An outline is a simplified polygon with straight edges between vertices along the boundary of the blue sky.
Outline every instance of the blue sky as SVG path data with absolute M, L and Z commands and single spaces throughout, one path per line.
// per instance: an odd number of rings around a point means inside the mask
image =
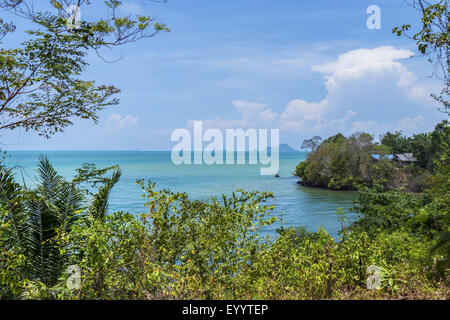
M 12 150 L 169 150 L 176 144 L 170 141 L 171 132 L 178 128 L 191 128 L 193 120 L 203 120 L 206 127 L 223 128 L 280 128 L 280 142 L 299 148 L 303 139 L 316 135 L 327 136 L 341 132 L 347 135 L 359 130 L 377 134 L 387 130 L 402 130 L 407 134 L 429 130 L 444 117 L 428 94 L 440 90 L 440 82 L 430 77 L 432 67 L 425 58 L 417 56 L 414 41 L 393 36 L 391 31 L 394 26 L 419 21 L 417 13 L 402 0 L 323 0 L 311 1 L 289 0 L 169 0 L 167 4 L 157 4 L 142 0 L 125 1 L 124 13 L 157 15 L 160 21 L 166 22 L 172 31 L 103 54 L 113 59 L 123 56 L 122 60 L 111 64 L 105 63 L 93 54 L 89 58 L 90 65 L 85 77 L 106 84 L 114 84 L 122 90 L 120 104 L 102 112 L 99 125 L 86 121 L 76 121 L 73 126 L 48 140 L 22 131 L 2 132 L 3 149 Z M 365 24 L 369 15 L 365 11 L 369 5 L 378 5 L 381 9 L 382 30 L 369 30 Z M 27 26 L 18 21 L 19 27 L 14 38 L 6 39 L 3 45 L 11 45 L 20 40 L 20 35 Z M 101 14 L 93 7 L 81 13 L 86 16 Z

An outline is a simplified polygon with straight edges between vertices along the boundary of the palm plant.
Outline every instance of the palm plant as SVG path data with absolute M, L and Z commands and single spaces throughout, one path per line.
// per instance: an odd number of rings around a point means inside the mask
M 23 191 L 20 185 L 16 183 L 13 176 L 12 169 L 0 165 L 0 200 L 1 208 L 5 213 L 3 217 L 4 223 L 9 223 L 10 226 L 9 231 L 1 240 L 5 250 L 23 243 L 23 238 L 25 230 L 24 225 L 24 214 Z
M 108 208 L 108 200 L 110 196 L 112 190 L 114 186 L 119 180 L 122 173 L 120 169 L 115 169 L 112 173 L 110 177 L 104 179 L 103 184 L 98 190 L 96 194 L 94 194 L 92 203 L 88 211 L 90 215 L 94 216 L 97 219 L 103 220 L 107 214 Z
M 56 240 L 59 231 L 69 232 L 76 221 L 89 213 L 97 218 L 102 218 L 107 214 L 108 200 L 111 190 L 118 181 L 121 174 L 120 170 L 116 169 L 110 178 L 104 178 L 104 182 L 94 197 L 90 206 L 86 200 L 86 193 L 81 190 L 78 182 L 69 182 L 59 175 L 46 157 L 40 157 L 37 170 L 37 186 L 31 190 L 15 182 L 12 171 L 0 165 L 0 209 L 7 214 L 2 215 L 3 223 L 7 223 L 11 226 L 8 230 L 8 234 L 2 236 L 1 243 L 6 249 L 13 249 L 24 256 L 27 262 L 22 272 L 28 280 L 39 280 L 47 286 L 54 286 L 65 268 L 68 256 L 61 252 Z
M 71 227 L 78 217 L 82 212 L 84 201 L 82 194 L 77 189 L 75 185 L 66 181 L 59 175 L 50 163 L 47 158 L 43 157 L 39 159 L 38 172 L 38 184 L 35 190 L 28 192 L 26 204 L 27 226 L 26 249 L 26 253 L 32 266 L 34 276 L 47 285 L 53 285 L 57 280 L 64 266 L 64 259 L 61 255 L 55 241 L 58 229 L 65 231 L 69 231 Z

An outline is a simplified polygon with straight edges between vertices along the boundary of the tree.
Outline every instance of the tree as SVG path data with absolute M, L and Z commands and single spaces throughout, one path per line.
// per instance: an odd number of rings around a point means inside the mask
M 367 186 L 371 187 L 377 184 L 386 189 L 396 187 L 392 181 L 394 177 L 395 168 L 391 161 L 387 159 L 380 159 L 376 162 L 371 155 L 375 152 L 381 152 L 381 154 L 386 154 L 390 152 L 390 148 L 386 146 L 373 143 L 373 138 L 369 133 L 358 132 L 346 138 L 341 134 L 330 137 L 321 143 L 313 152 L 309 153 L 306 160 L 299 163 L 296 168 L 294 175 L 301 178 L 301 184 L 308 186 L 322 187 L 339 190 L 357 190 L 363 186 Z
M 352 160 L 352 164 L 351 168 L 354 176 L 362 177 L 365 171 L 363 167 L 365 167 L 368 162 L 369 164 L 371 151 L 373 148 L 373 138 L 370 134 L 366 133 L 359 132 L 351 135 L 347 140 L 346 146 L 348 150 L 347 152 L 349 156 Z
M 430 136 L 429 134 L 425 134 L 416 134 L 412 136 L 411 141 L 411 151 L 418 161 L 418 163 L 421 167 L 429 169 L 432 162 L 432 146 Z
M 320 144 L 323 139 L 319 136 L 314 136 L 313 138 L 309 139 L 305 139 L 302 144 L 301 149 L 304 150 L 308 150 L 315 151 Z
M 448 152 L 450 145 L 450 125 L 448 119 L 436 124 L 434 131 L 431 133 L 432 149 L 433 152 L 436 156 L 436 158 L 439 158 L 447 152 Z
M 390 148 L 392 153 L 395 154 L 402 153 L 411 152 L 409 143 L 408 139 L 404 136 L 403 135 L 401 131 L 398 131 L 393 133 L 388 131 L 384 135 L 380 136 L 381 144 L 389 147 Z
M 408 139 L 410 145 L 411 151 L 417 159 L 420 166 L 427 169 L 435 171 L 434 169 L 435 165 L 435 161 L 439 161 L 448 151 L 450 144 L 450 127 L 447 120 L 444 120 L 436 125 L 433 131 L 427 134 L 417 134 Z
M 418 10 L 422 16 L 422 28 L 410 36 L 407 32 L 412 26 L 407 24 L 394 28 L 392 32 L 398 36 L 404 35 L 411 39 L 415 40 L 419 51 L 423 55 L 427 56 L 434 67 L 433 74 L 444 81 L 444 87 L 440 95 L 432 94 L 433 97 L 444 106 L 443 112 L 450 113 L 450 102 L 447 100 L 450 93 L 450 80 L 449 76 L 450 64 L 450 28 L 449 19 L 448 0 L 411 0 L 409 3 L 412 7 Z
M 3 249 L 13 249 L 24 256 L 26 260 L 24 273 L 31 279 L 38 279 L 43 283 L 50 286 L 55 284 L 62 271 L 64 260 L 59 251 L 54 240 L 58 229 L 67 231 L 80 213 L 83 203 L 81 193 L 72 185 L 59 176 L 46 158 L 41 158 L 38 167 L 38 187 L 34 190 L 23 189 L 13 180 L 11 171 L 2 167 L 0 195 L 1 194 L 0 206 L 6 214 L 2 219 L 2 223 L 11 223 L 14 227 L 13 231 L 14 237 L 9 238 L 16 240 L 1 244 Z M 12 187 L 16 191 L 11 193 Z
M 113 169 L 112 167 L 104 170 L 93 170 L 97 179 L 103 181 L 89 204 L 86 198 L 86 193 L 80 185 L 87 179 L 80 179 L 79 175 L 72 181 L 68 181 L 58 174 L 46 157 L 40 157 L 38 165 L 37 186 L 32 190 L 15 182 L 12 170 L 0 164 L 0 246 L 2 250 L 19 260 L 23 259 L 24 263 L 20 265 L 22 274 L 32 281 L 39 281 L 47 286 L 53 286 L 58 280 L 67 264 L 68 256 L 61 252 L 61 248 L 57 242 L 58 233 L 68 233 L 80 218 L 90 216 L 94 219 L 102 221 L 106 215 L 110 191 L 120 178 L 120 170 L 114 169 L 110 177 L 104 177 L 105 173 Z M 0 260 L 0 269 L 8 268 L 7 262 Z M 4 285 L 2 273 L 0 271 L 0 289 Z M 94 173 L 88 176 L 94 177 Z
M 13 23 L 9 22 L 9 23 L 4 21 L 4 20 L 0 18 L 0 40 L 8 33 L 13 32 L 15 29 L 15 27 Z
M 137 15 L 133 17 L 130 15 L 120 16 L 119 11 L 123 6 L 123 0 L 105 0 L 103 8 L 105 11 L 104 17 L 90 21 L 79 21 L 79 25 L 74 26 L 76 18 L 76 14 L 69 7 L 75 7 L 77 12 L 80 12 L 94 3 L 89 0 L 48 0 L 48 7 L 47 11 L 35 10 L 32 0 L 0 0 L 0 7 L 12 13 L 18 17 L 25 18 L 39 25 L 42 19 L 53 22 L 53 26 L 58 28 L 58 33 L 69 33 L 76 34 L 81 42 L 94 49 L 101 49 L 105 47 L 117 46 L 140 40 L 140 39 L 152 37 L 162 31 L 170 31 L 166 25 L 157 21 L 154 17 L 149 16 Z M 9 22 L 10 27 L 8 32 L 14 31 L 14 22 Z M 150 2 L 167 2 L 167 0 L 147 0 Z
M 335 134 L 337 135 L 332 136 L 325 140 L 326 142 L 335 143 L 341 143 L 346 141 L 345 135 L 344 137 L 341 133 Z
M 91 1 L 81 0 L 76 1 L 58 0 L 50 0 L 51 8 L 44 12 L 34 10 L 30 0 L 0 0 L 0 7 L 13 13 L 20 17 L 31 20 L 39 29 L 27 32 L 30 37 L 20 48 L 10 49 L 0 49 L 0 130 L 21 128 L 33 131 L 47 138 L 71 124 L 74 118 L 88 119 L 98 122 L 98 112 L 108 106 L 118 104 L 116 96 L 120 91 L 112 85 L 97 85 L 94 81 L 81 79 L 82 73 L 88 65 L 85 57 L 92 50 L 101 55 L 101 49 L 122 45 L 155 35 L 162 31 L 169 31 L 168 27 L 156 21 L 152 17 L 137 15 L 133 20 L 130 16 L 120 17 L 117 13 L 123 1 L 105 1 L 105 6 L 109 11 L 106 17 L 93 21 L 81 21 L 79 26 L 73 29 L 69 23 L 72 17 L 66 9 L 68 5 L 74 4 L 80 7 L 91 5 Z M 4 36 L 14 31 L 14 24 L 2 22 L 0 26 L 0 35 Z

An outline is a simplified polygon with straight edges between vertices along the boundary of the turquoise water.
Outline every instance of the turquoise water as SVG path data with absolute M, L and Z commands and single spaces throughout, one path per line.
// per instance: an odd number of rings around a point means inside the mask
M 276 207 L 273 214 L 282 218 L 284 226 L 304 226 L 311 232 L 323 227 L 335 237 L 340 229 L 340 224 L 335 213 L 336 208 L 340 207 L 347 213 L 357 193 L 307 188 L 297 184 L 297 179 L 291 176 L 298 162 L 306 157 L 306 153 L 280 153 L 280 178 L 259 175 L 259 165 L 176 165 L 172 164 L 170 152 L 162 151 L 132 151 L 128 152 L 118 151 L 44 151 L 40 152 L 30 151 L 8 152 L 7 165 L 15 166 L 18 173 L 17 178 L 21 179 L 21 171 L 27 184 L 33 184 L 36 165 L 39 154 L 45 154 L 60 174 L 68 178 L 72 177 L 76 169 L 84 163 L 94 163 L 99 167 L 104 167 L 119 164 L 123 172 L 122 178 L 113 191 L 110 202 L 110 210 L 121 210 L 133 213 L 140 213 L 145 212 L 144 201 L 140 196 L 142 191 L 133 183 L 140 178 L 149 179 L 156 183 L 157 187 L 186 192 L 193 198 L 202 199 L 223 194 L 229 194 L 237 189 L 269 191 L 274 192 Z M 269 235 L 273 235 L 280 222 L 264 230 Z M 349 221 L 355 219 L 355 214 L 348 214 Z

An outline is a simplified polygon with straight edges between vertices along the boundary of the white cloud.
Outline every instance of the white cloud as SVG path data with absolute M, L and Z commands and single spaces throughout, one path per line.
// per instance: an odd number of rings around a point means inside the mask
M 215 128 L 223 130 L 229 128 L 257 128 L 270 127 L 273 123 L 278 121 L 278 115 L 268 108 L 266 104 L 251 102 L 244 100 L 235 100 L 231 102 L 240 116 L 238 119 L 226 119 L 219 117 L 203 120 L 203 124 L 204 128 Z M 187 127 L 192 130 L 193 127 L 193 120 L 189 120 Z
M 397 68 L 403 66 L 397 60 L 413 57 L 414 53 L 408 50 L 399 49 L 389 46 L 384 46 L 373 49 L 359 49 L 350 51 L 339 56 L 337 61 L 314 66 L 312 68 L 316 71 L 327 74 L 331 74 L 340 75 L 346 77 L 357 77 L 362 74 L 362 72 L 381 70 L 388 68 Z
M 123 13 L 127 14 L 136 15 L 142 14 L 142 10 L 140 6 L 137 4 L 133 2 L 128 1 L 121 4 L 120 9 Z
M 421 128 L 425 121 L 425 118 L 421 115 L 419 115 L 414 118 L 411 118 L 407 117 L 400 120 L 397 127 L 399 131 L 400 130 L 406 132 L 412 132 L 417 130 Z
M 372 84 L 388 76 L 393 78 L 399 88 L 403 89 L 412 99 L 420 102 L 429 97 L 425 88 L 415 85 L 417 78 L 412 72 L 399 61 L 414 56 L 414 53 L 408 50 L 398 49 L 391 46 L 385 46 L 372 49 L 358 49 L 343 54 L 339 56 L 337 61 L 311 67 L 315 71 L 325 74 L 327 91 L 331 94 L 338 92 L 341 86 L 348 82 L 361 80 L 363 83 Z
M 407 117 L 401 119 L 393 122 L 376 122 L 371 120 L 367 121 L 356 121 L 351 123 L 351 128 L 353 132 L 361 131 L 374 133 L 379 134 L 389 131 L 393 132 L 396 131 L 401 131 L 408 134 L 416 133 L 422 128 L 425 123 L 425 118 L 421 115 L 417 115 L 415 118 Z
M 295 118 L 299 116 L 303 119 L 308 121 L 320 119 L 324 114 L 325 111 L 328 106 L 328 101 L 324 100 L 318 103 L 310 102 L 305 101 L 300 99 L 296 99 L 289 102 L 286 107 L 285 111 L 280 116 L 281 120 L 289 121 L 290 119 Z
M 237 110 L 241 115 L 243 122 L 243 126 L 246 127 L 259 124 L 261 125 L 267 122 L 272 122 L 277 118 L 277 114 L 272 112 L 271 108 L 267 108 L 267 105 L 259 103 L 250 102 L 243 100 L 236 100 L 232 102 Z
M 109 131 L 119 131 L 123 129 L 131 127 L 135 127 L 138 123 L 139 121 L 138 117 L 133 117 L 135 116 L 129 115 L 123 116 L 119 114 L 111 114 L 107 119 L 106 126 L 105 124 L 104 130 Z
M 372 132 L 378 128 L 380 128 L 380 124 L 374 121 L 370 120 L 365 122 L 363 121 L 356 121 L 352 123 L 351 122 L 351 127 L 352 131 L 357 132 L 362 132 L 360 131 L 367 132 Z
M 327 91 L 326 96 L 319 102 L 296 99 L 288 102 L 283 112 L 279 114 L 274 112 L 265 104 L 240 100 L 236 100 L 232 102 L 240 116 L 238 119 L 224 119 L 219 117 L 205 121 L 206 126 L 222 129 L 236 127 L 249 128 L 279 128 L 284 132 L 307 135 L 314 134 L 333 134 L 339 131 L 346 134 L 356 131 L 365 131 L 375 133 L 380 133 L 386 130 L 402 130 L 408 133 L 424 127 L 428 123 L 421 113 L 435 111 L 435 106 L 429 96 L 430 89 L 420 84 L 416 75 L 398 60 L 410 58 L 414 54 L 408 50 L 399 49 L 389 46 L 385 46 L 372 49 L 359 49 L 350 51 L 339 56 L 336 61 L 312 66 L 312 70 L 323 74 Z

